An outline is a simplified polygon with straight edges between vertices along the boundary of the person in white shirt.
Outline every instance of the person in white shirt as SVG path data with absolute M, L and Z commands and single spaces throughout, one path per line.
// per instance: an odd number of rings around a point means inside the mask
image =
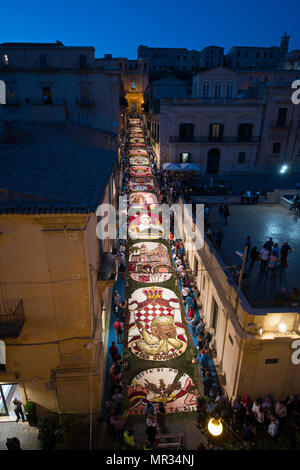
M 253 402 L 252 411 L 255 416 L 256 417 L 260 407 L 259 403 L 256 400 Z
M 268 432 L 269 436 L 274 437 L 276 437 L 278 433 L 279 422 L 275 415 L 271 415 L 270 418 L 271 421 L 268 427 Z
M 261 263 L 260 267 L 260 271 L 265 273 L 267 268 L 268 262 L 270 255 L 269 251 L 265 248 L 262 248 L 260 255 Z

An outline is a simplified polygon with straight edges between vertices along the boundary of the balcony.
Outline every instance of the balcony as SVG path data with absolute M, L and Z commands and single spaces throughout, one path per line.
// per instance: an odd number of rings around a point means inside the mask
M 271 123 L 271 127 L 274 128 L 283 129 L 287 129 L 293 126 L 293 121 L 280 121 L 276 120 L 278 121 L 272 121 Z
M 21 103 L 19 98 L 11 97 L 7 97 L 5 106 L 9 107 L 14 106 L 20 106 Z
M 206 137 L 195 137 L 189 141 L 185 140 L 181 140 L 179 137 L 175 136 L 170 136 L 169 138 L 169 142 L 172 143 L 204 143 L 202 144 L 213 143 L 220 144 L 220 143 L 224 144 L 229 143 L 256 143 L 260 142 L 260 136 L 247 137 L 243 136 L 225 136 L 221 138 L 216 138 L 208 136 Z
M 82 98 L 76 98 L 76 104 L 77 106 L 86 107 L 94 107 L 95 105 L 95 99 L 89 98 L 84 99 Z
M 38 106 L 45 106 L 49 105 L 56 106 L 60 106 L 65 105 L 65 100 L 62 98 L 56 98 L 48 97 L 48 99 L 47 100 L 42 98 L 26 98 L 25 101 L 27 105 Z
M 23 305 L 23 300 L 17 301 L 1 301 L 0 306 L 0 338 L 15 338 L 19 336 L 25 322 L 25 319 Z

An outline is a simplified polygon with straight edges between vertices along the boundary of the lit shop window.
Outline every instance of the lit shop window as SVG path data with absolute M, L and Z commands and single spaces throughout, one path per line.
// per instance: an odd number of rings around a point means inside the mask
M 191 161 L 191 153 L 186 152 L 182 152 L 180 155 L 180 163 L 190 163 Z

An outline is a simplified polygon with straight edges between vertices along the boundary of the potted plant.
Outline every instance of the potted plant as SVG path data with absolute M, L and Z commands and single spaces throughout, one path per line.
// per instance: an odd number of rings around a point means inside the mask
M 28 422 L 30 426 L 36 426 L 37 422 L 36 417 L 36 406 L 34 402 L 30 400 L 29 400 L 25 403 L 24 408 L 25 414 Z

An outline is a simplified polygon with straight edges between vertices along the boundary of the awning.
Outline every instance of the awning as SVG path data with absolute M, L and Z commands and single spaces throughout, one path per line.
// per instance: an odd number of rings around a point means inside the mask
M 181 170 L 188 171 L 201 171 L 199 165 L 194 163 L 183 163 L 179 166 L 181 166 Z
M 163 164 L 163 168 L 164 170 L 173 171 L 180 171 L 181 169 L 181 168 L 180 164 L 172 163 L 165 163 Z

